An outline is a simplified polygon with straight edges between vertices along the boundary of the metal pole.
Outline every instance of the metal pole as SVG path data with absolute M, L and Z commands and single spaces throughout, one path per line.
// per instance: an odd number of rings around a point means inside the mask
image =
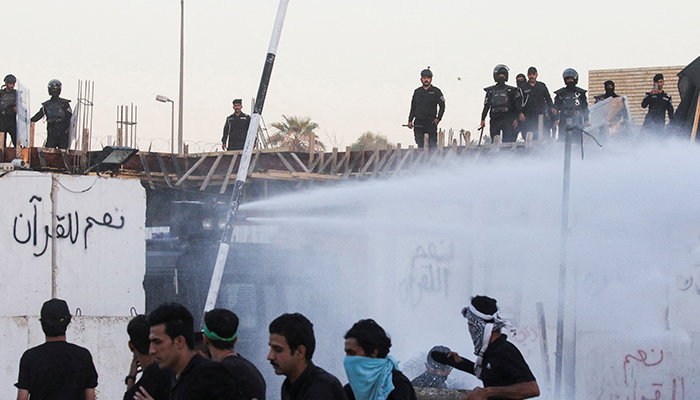
M 174 101 L 170 100 L 171 104 L 171 154 L 174 154 L 174 146 L 175 142 L 174 131 L 174 111 L 175 113 L 174 106 Z
M 566 262 L 567 254 L 568 232 L 569 203 L 570 183 L 571 155 L 571 146 L 572 136 L 571 123 L 567 121 L 565 145 L 565 153 L 563 179 L 562 214 L 560 252 L 559 285 L 556 349 L 555 382 L 555 386 L 554 399 L 561 399 L 563 360 L 565 307 L 566 293 L 566 274 L 567 266 Z
M 183 91 L 184 83 L 183 85 L 184 77 L 184 0 L 181 0 L 181 20 L 180 43 L 180 62 L 179 83 L 178 126 L 178 153 L 181 154 L 184 152 L 183 143 Z
M 214 268 L 204 311 L 209 311 L 215 307 L 216 302 L 227 258 L 233 231 L 233 221 L 239 207 L 243 188 L 247 175 L 264 104 L 280 37 L 289 0 L 280 0 L 279 6 L 259 87 L 254 110 L 248 130 L 245 145 L 243 150 L 235 184 L 232 193 L 227 216 L 227 222 L 222 237 Z

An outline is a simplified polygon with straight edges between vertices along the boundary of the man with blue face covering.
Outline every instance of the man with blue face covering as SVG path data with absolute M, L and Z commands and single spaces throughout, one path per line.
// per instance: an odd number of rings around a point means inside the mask
M 344 388 L 349 400 L 416 400 L 416 395 L 412 385 L 406 376 L 402 374 L 398 367 L 398 363 L 393 357 L 388 356 L 391 340 L 381 326 L 371 319 L 367 319 L 356 322 L 345 336 L 345 355 L 344 366 L 349 382 Z

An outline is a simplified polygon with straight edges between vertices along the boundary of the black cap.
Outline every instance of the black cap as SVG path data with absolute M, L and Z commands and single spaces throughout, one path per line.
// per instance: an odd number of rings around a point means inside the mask
M 70 312 L 67 303 L 63 300 L 55 298 L 47 301 L 42 306 L 40 315 L 42 320 L 55 320 L 59 321 L 67 317 L 70 317 Z
M 658 82 L 659 80 L 663 80 L 664 78 L 663 74 L 659 73 L 658 72 L 655 76 L 654 74 L 653 80 L 654 82 Z
M 536 68 L 537 67 L 532 66 L 528 68 L 527 73 L 530 74 L 537 74 L 538 72 Z
M 427 68 L 421 71 L 421 77 L 433 77 L 433 75 L 432 70 L 431 72 L 429 65 Z
M 497 302 L 495 299 L 485 296 L 476 296 L 472 299 L 471 303 L 477 311 L 487 315 L 493 315 L 498 311 Z
M 431 367 L 435 369 L 440 369 L 445 370 L 452 368 L 448 365 L 437 362 L 432 356 L 433 352 L 446 353 L 450 353 L 451 349 L 445 346 L 439 345 L 433 347 L 429 352 L 427 356 L 427 364 Z
M 242 99 L 234 99 L 232 103 L 235 105 L 236 104 L 242 104 Z

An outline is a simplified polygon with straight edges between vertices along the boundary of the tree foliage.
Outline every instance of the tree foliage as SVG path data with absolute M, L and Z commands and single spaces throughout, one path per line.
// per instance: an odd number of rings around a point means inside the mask
M 318 124 L 314 122 L 308 117 L 302 117 L 282 115 L 284 121 L 272 123 L 272 127 L 278 130 L 270 138 L 270 142 L 273 147 L 285 147 L 292 151 L 303 152 L 308 152 L 311 138 L 315 139 L 315 151 L 325 151 L 325 146 L 318 138 L 314 131 L 318 128 Z
M 362 145 L 366 149 L 374 149 L 376 145 L 380 148 L 384 148 L 390 144 L 387 136 L 369 131 L 367 131 L 361 135 L 355 142 L 350 145 L 352 151 L 358 151 Z

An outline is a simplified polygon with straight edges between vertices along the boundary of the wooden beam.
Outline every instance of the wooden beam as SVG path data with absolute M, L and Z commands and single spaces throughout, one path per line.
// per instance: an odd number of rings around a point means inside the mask
M 158 164 L 163 174 L 164 180 L 166 184 L 168 187 L 172 187 L 168 171 L 167 170 L 163 159 L 160 153 L 156 153 L 156 158 L 158 162 Z
M 302 169 L 303 171 L 308 173 L 310 172 L 308 168 L 303 164 L 295 152 L 292 152 L 290 153 L 292 157 Z
M 141 161 L 142 166 L 148 182 L 150 188 L 153 190 L 155 189 L 155 185 L 154 185 L 148 165 L 145 155 L 139 151 L 138 155 Z
M 219 153 L 212 166 L 208 172 L 205 179 L 200 187 L 199 191 L 204 191 L 208 185 L 211 178 L 219 164 L 223 156 L 223 153 Z
M 296 172 L 296 171 L 291 165 L 284 157 L 281 153 L 277 153 L 278 158 L 280 159 L 287 169 L 291 172 Z
M 236 161 L 239 153 L 234 153 L 229 164 L 224 181 L 220 190 L 220 194 L 224 194 L 226 192 L 227 186 L 230 180 L 234 167 Z
M 696 110 L 695 112 L 694 121 L 691 133 L 691 143 L 694 143 L 696 138 L 698 129 L 698 125 L 700 121 L 700 96 L 696 98 L 697 102 Z
M 180 186 L 205 160 L 208 156 L 208 154 L 205 154 L 176 182 L 175 186 Z

